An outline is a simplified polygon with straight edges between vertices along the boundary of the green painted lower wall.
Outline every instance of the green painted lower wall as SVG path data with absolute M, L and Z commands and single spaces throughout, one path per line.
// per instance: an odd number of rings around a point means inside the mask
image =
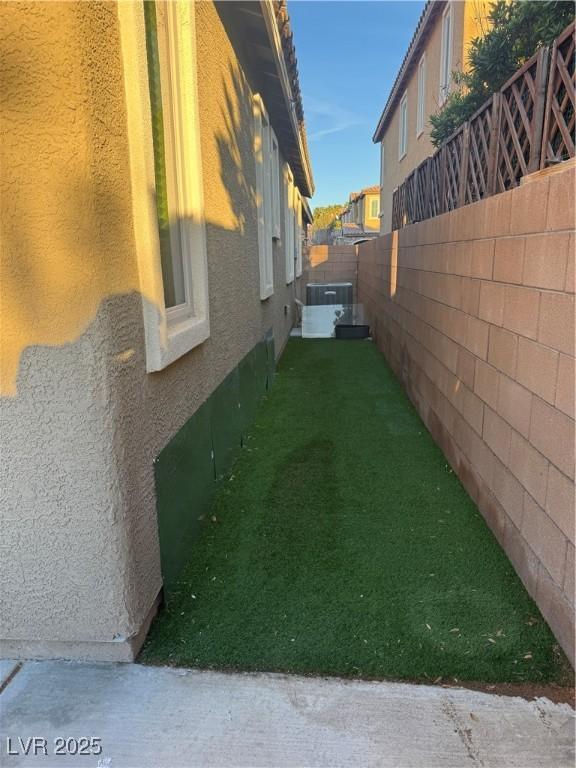
M 166 600 L 178 587 L 178 577 L 189 557 L 191 544 L 198 535 L 203 521 L 207 515 L 218 484 L 228 471 L 254 418 L 260 398 L 272 385 L 275 367 L 274 339 L 271 330 L 241 361 L 163 449 L 155 461 L 155 476 L 162 573 Z

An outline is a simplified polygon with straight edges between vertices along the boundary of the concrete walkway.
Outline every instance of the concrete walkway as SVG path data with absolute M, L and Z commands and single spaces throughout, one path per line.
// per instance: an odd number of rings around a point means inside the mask
M 569 706 L 540 699 L 533 702 L 465 690 L 380 682 L 343 681 L 264 674 L 232 674 L 132 665 L 94 665 L 47 661 L 25 663 L 9 680 L 14 664 L 0 666 L 7 683 L 0 697 L 2 766 L 109 766 L 113 768 L 165 768 L 216 766 L 388 766 L 396 768 L 431 768 L 435 766 L 558 767 L 574 765 L 574 714 Z M 100 737 L 103 754 L 71 757 L 54 756 L 55 738 Z M 47 756 L 22 756 L 27 738 L 36 736 L 47 740 Z M 19 754 L 7 756 L 8 747 Z

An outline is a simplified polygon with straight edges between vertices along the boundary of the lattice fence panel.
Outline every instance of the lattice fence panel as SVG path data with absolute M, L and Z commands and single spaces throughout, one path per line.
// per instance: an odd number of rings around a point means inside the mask
M 414 170 L 406 179 L 405 184 L 405 225 L 413 223 L 415 219 L 415 195 L 416 175 Z
M 469 121 L 469 152 L 465 188 L 464 204 L 472 203 L 485 198 L 489 193 L 489 177 L 492 170 L 492 157 L 491 148 L 495 140 L 493 136 L 495 101 L 492 96 Z
M 415 190 L 414 213 L 414 221 L 422 221 L 428 217 L 427 208 L 428 184 L 428 172 L 429 160 L 428 158 L 418 166 L 415 172 Z
M 405 183 L 403 183 L 394 191 L 393 196 L 392 225 L 393 231 L 402 228 L 405 224 Z
M 445 152 L 445 161 L 443 165 L 443 211 L 449 211 L 458 207 L 459 202 L 460 180 L 460 174 L 462 165 L 463 143 L 463 127 L 454 135 L 448 140 L 444 148 Z
M 443 204 L 442 185 L 442 172 L 445 153 L 443 146 L 429 159 L 428 174 L 428 184 L 427 218 L 433 217 L 439 215 L 444 212 Z
M 519 183 L 522 176 L 537 168 L 539 164 L 541 133 L 542 128 L 539 119 L 544 107 L 543 83 L 547 49 L 542 49 L 527 62 L 505 85 L 501 91 L 501 102 L 495 191 L 500 192 L 516 187 Z
M 573 22 L 555 41 L 551 57 L 547 48 L 542 48 L 495 94 L 433 155 L 419 165 L 393 194 L 393 227 L 397 229 L 409 223 L 426 219 L 516 187 L 523 176 L 553 163 L 561 162 L 575 156 L 576 136 L 576 26 Z M 551 73 L 547 79 L 549 61 Z
M 541 167 L 575 157 L 575 94 L 576 84 L 575 61 L 575 26 L 573 22 L 555 41 L 552 53 L 548 86 L 541 158 Z

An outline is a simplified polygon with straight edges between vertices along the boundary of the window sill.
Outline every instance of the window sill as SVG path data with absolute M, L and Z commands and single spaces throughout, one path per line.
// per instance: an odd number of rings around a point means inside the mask
M 272 297 L 274 292 L 273 289 L 269 289 L 260 295 L 260 298 L 261 302 L 267 301 L 270 297 Z
M 423 128 L 418 132 L 416 134 L 416 138 L 419 139 L 423 134 L 424 133 L 424 129 Z
M 155 372 L 164 369 L 202 343 L 210 336 L 209 318 L 202 318 L 192 317 L 167 326 L 166 337 L 163 344 L 159 338 L 156 348 L 147 350 L 147 372 Z
M 401 162 L 407 155 L 407 151 L 403 153 L 405 154 L 400 155 L 399 158 L 399 162 Z

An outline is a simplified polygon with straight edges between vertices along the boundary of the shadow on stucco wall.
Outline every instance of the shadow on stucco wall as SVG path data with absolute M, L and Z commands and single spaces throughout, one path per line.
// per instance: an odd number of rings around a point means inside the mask
M 29 346 L 71 343 L 87 328 L 104 296 L 138 289 L 138 274 L 130 250 L 133 237 L 129 186 L 128 149 L 125 129 L 122 74 L 114 4 L 57 4 L 9 3 L 2 5 L 0 31 L 2 128 L 0 192 L 3 228 L 1 297 L 2 337 L 0 380 L 3 392 L 13 395 L 21 352 Z M 106 61 L 106 76 L 97 64 Z M 106 87 L 108 80 L 122 87 Z
M 123 84 L 114 4 L 63 4 L 56 15 L 34 3 L 24 6 L 37 21 L 22 31 L 22 46 L 10 46 L 10 24 L 0 36 L 4 126 L 2 196 L 3 200 L 2 329 L 2 409 L 5 492 L 5 601 L 0 618 L 5 636 L 17 640 L 111 642 L 136 634 L 161 586 L 153 462 L 163 448 L 270 326 L 283 342 L 292 322 L 284 309 L 294 289 L 284 283 L 284 251 L 275 247 L 275 299 L 260 302 L 251 91 L 238 67 L 215 61 L 198 89 L 208 105 L 201 122 L 211 334 L 208 340 L 159 373 L 147 374 L 141 292 L 134 238 Z M 45 43 L 37 43 L 36 24 L 48 24 Z M 102 60 L 106 60 L 109 83 L 103 82 Z

